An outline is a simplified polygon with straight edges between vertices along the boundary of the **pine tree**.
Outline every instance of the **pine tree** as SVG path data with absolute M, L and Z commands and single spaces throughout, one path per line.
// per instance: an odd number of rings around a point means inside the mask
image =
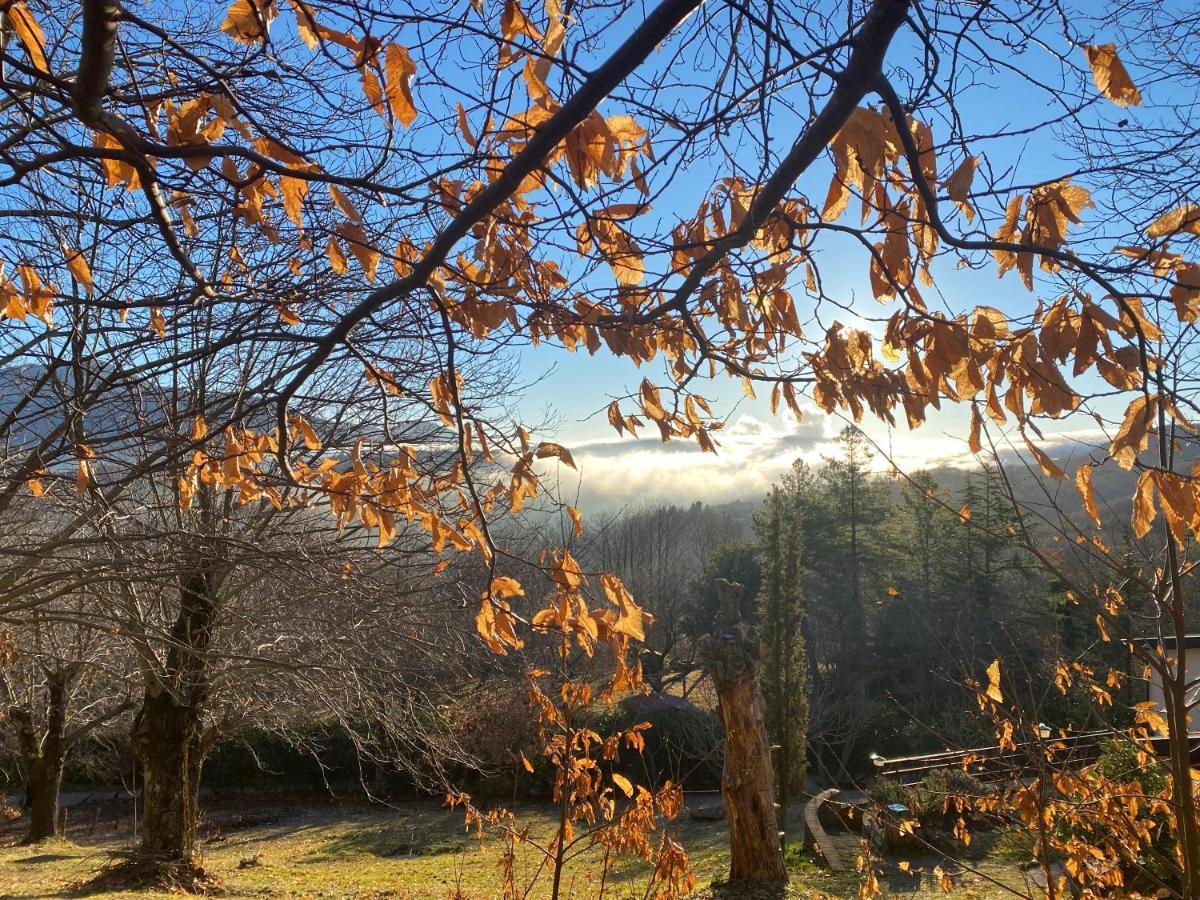
M 819 528 L 805 528 L 813 543 L 809 555 L 826 588 L 820 597 L 814 597 L 814 606 L 820 605 L 829 630 L 821 629 L 825 651 L 821 662 L 830 664 L 847 677 L 859 678 L 865 661 L 862 647 L 870 638 L 869 616 L 881 587 L 880 580 L 886 557 L 884 526 L 892 507 L 887 489 L 871 471 L 873 455 L 865 435 L 854 426 L 845 428 L 837 437 L 838 454 L 825 458 L 814 486 L 820 499 L 822 521 Z
M 772 743 L 778 747 L 775 759 L 780 828 L 782 832 L 789 802 L 803 788 L 806 769 L 808 711 L 805 646 L 802 628 L 804 613 L 800 490 L 794 474 L 789 474 L 782 484 L 773 488 L 755 522 L 761 560 L 762 581 L 758 596 L 758 613 L 763 646 L 762 689 L 766 706 L 766 727 Z

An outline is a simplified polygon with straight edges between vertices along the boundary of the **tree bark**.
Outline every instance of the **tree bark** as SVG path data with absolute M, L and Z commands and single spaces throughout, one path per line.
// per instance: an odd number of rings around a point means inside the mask
M 164 861 L 191 863 L 194 859 L 198 821 L 198 797 L 203 760 L 211 742 L 204 736 L 203 721 L 207 711 L 209 693 L 210 647 L 217 614 L 217 579 L 209 564 L 203 564 L 180 578 L 180 604 L 161 678 L 149 681 L 132 728 L 132 746 L 142 767 L 144 812 L 141 852 Z
M 135 719 L 133 730 L 133 745 L 142 769 L 143 813 L 141 850 L 146 854 L 168 860 L 190 861 L 194 857 L 198 817 L 198 791 L 203 754 L 198 737 L 201 713 L 195 707 L 178 703 L 171 694 L 162 691 L 152 696 L 149 691 Z
M 774 801 L 774 777 L 764 716 L 764 704 L 759 685 L 759 645 L 753 628 L 740 621 L 741 586 L 718 578 L 717 584 L 722 604 L 714 633 L 703 640 L 701 648 L 716 691 L 725 734 L 722 793 L 727 815 L 731 853 L 730 882 L 778 882 L 787 880 Z
M 47 700 L 45 729 L 39 734 L 32 711 L 22 706 L 9 708 L 9 717 L 17 733 L 25 779 L 26 797 L 30 820 L 24 843 L 34 843 L 57 836 L 59 832 L 58 812 L 61 783 L 68 751 L 66 724 L 70 687 L 74 672 L 69 670 L 46 671 Z
M 60 755 L 56 762 L 44 757 L 36 760 L 29 768 L 26 787 L 29 804 L 30 823 L 24 842 L 33 844 L 59 835 L 59 797 L 65 759 L 65 755 Z

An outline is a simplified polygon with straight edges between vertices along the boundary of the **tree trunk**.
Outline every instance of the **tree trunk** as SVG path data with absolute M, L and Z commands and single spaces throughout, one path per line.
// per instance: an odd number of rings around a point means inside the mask
M 1174 677 L 1165 679 L 1164 690 L 1168 729 L 1168 745 L 1172 779 L 1173 811 L 1180 843 L 1184 896 L 1195 897 L 1200 895 L 1200 824 L 1197 820 L 1197 810 L 1190 752 L 1190 724 L 1188 719 L 1186 649 L 1176 649 Z M 1180 629 L 1177 633 L 1177 648 L 1185 647 L 1184 635 Z
M 203 754 L 199 739 L 200 712 L 193 707 L 179 704 L 169 693 L 163 691 L 156 694 L 147 693 L 133 726 L 133 746 L 142 770 L 143 813 L 141 850 L 145 853 L 165 860 L 189 861 L 194 857 L 198 816 L 198 787 Z
M 35 843 L 59 835 L 59 796 L 65 760 L 65 755 L 60 755 L 56 762 L 43 756 L 28 764 L 26 789 L 29 805 L 30 822 L 24 843 Z
M 133 749 L 143 769 L 143 825 L 141 852 L 164 861 L 191 863 L 194 857 L 198 822 L 198 797 L 202 764 L 211 743 L 202 732 L 209 697 L 209 655 L 217 608 L 216 600 L 217 582 L 209 560 L 203 560 L 195 570 L 180 577 L 180 604 L 161 678 L 149 680 L 132 731 Z
M 47 696 L 45 727 L 40 733 L 31 710 L 23 706 L 9 708 L 9 717 L 17 733 L 25 779 L 25 789 L 30 821 L 24 843 L 34 843 L 57 836 L 59 828 L 58 817 L 60 788 L 68 750 L 66 723 L 70 686 L 75 673 L 69 668 L 45 672 Z
M 753 628 L 739 621 L 741 586 L 717 579 L 722 606 L 715 633 L 703 640 L 701 648 L 717 693 L 725 736 L 722 793 L 727 815 L 731 854 L 730 882 L 778 882 L 787 880 L 780 840 L 774 797 L 774 780 L 768 737 L 764 722 L 764 702 L 758 685 L 759 647 Z

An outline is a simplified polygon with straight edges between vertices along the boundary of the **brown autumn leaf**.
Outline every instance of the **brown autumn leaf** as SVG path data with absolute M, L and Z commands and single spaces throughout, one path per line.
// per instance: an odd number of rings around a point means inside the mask
M 292 8 L 298 34 L 310 50 L 316 49 L 320 45 L 319 32 L 320 28 L 312 11 L 303 0 L 283 0 L 284 3 Z
M 1124 107 L 1142 105 L 1141 93 L 1133 83 L 1127 71 L 1117 55 L 1115 44 L 1109 43 L 1101 45 L 1088 45 L 1084 48 L 1097 87 L 1104 96 L 1116 105 Z
M 160 339 L 166 338 L 166 323 L 164 314 L 162 308 L 157 306 L 151 308 L 150 312 L 149 325 L 151 331 Z
M 646 415 L 655 420 L 661 422 L 667 419 L 667 414 L 661 403 L 659 389 L 647 379 L 643 379 L 639 389 L 641 406 Z
M 392 42 L 388 47 L 385 55 L 386 95 L 388 104 L 394 116 L 405 127 L 411 124 L 418 115 L 413 99 L 410 82 L 412 77 L 416 72 L 416 66 L 405 47 Z
M 633 785 L 625 776 L 614 772 L 611 777 L 615 785 L 624 793 L 627 798 L 633 796 Z
M 1155 701 L 1144 701 L 1134 705 L 1135 717 L 1138 722 L 1146 724 L 1154 732 L 1161 735 L 1169 734 L 1168 722 L 1159 710 L 1158 705 Z
M 293 417 L 293 425 L 302 437 L 305 446 L 308 450 L 315 451 L 322 449 L 322 444 L 311 424 L 301 416 L 297 415 Z
M 1200 205 L 1192 203 L 1185 203 L 1159 217 L 1147 227 L 1147 234 L 1153 238 L 1167 237 L 1180 233 L 1188 233 L 1200 235 Z
M 630 287 L 640 284 L 646 275 L 642 250 L 633 238 L 614 218 L 622 211 L 618 208 L 612 208 L 586 222 L 581 223 L 577 229 L 576 235 L 580 256 L 589 253 L 594 246 L 598 248 L 620 285 Z
M 535 103 L 542 105 L 547 105 L 554 102 L 549 88 L 539 73 L 539 67 L 534 57 L 529 56 L 522 73 L 522 77 L 531 100 Z
M 541 41 L 543 37 L 541 33 L 532 23 L 525 14 L 517 0 L 507 0 L 502 13 L 500 24 L 501 36 L 506 42 L 510 42 L 519 35 L 523 35 L 535 41 Z
M 1153 490 L 1154 480 L 1150 471 L 1143 471 L 1138 479 L 1132 506 L 1131 525 L 1134 535 L 1139 538 L 1148 533 L 1156 514 L 1156 510 L 1153 500 Z
M 348 261 L 340 245 L 334 236 L 331 235 L 327 241 L 326 254 L 333 271 L 338 274 L 345 274 L 348 270 Z
M 612 625 L 612 630 L 616 633 L 625 635 L 639 641 L 645 641 L 645 625 L 653 622 L 653 617 L 640 608 L 619 577 L 609 573 L 603 573 L 600 578 L 606 596 L 610 603 L 620 608 L 617 621 Z
M 1005 220 L 994 236 L 996 240 L 1008 243 L 1015 243 L 1018 238 L 1018 222 L 1024 198 L 1022 194 L 1014 194 L 1009 200 L 1006 206 Z M 992 251 L 997 263 L 997 276 L 1002 276 L 1017 264 L 1017 253 L 1007 249 L 997 249 Z
M 834 221 L 846 210 L 852 191 L 862 195 L 864 221 L 873 204 L 876 186 L 885 179 L 888 166 L 899 158 L 901 145 L 898 132 L 888 116 L 876 108 L 867 106 L 854 109 L 829 145 L 835 160 L 835 173 L 820 215 L 824 221 Z
M 561 49 L 565 41 L 566 33 L 565 16 L 561 0 L 545 0 L 544 7 L 548 23 L 546 33 L 542 43 L 542 57 L 536 61 L 534 75 L 543 85 L 550 70 L 551 64 Z
M 43 283 L 35 270 L 29 265 L 23 264 L 18 266 L 18 276 L 24 292 L 22 300 L 22 314 L 29 313 L 44 321 L 48 326 L 52 326 L 54 321 L 54 298 L 56 291 L 53 285 Z
M 985 693 L 987 697 L 997 703 L 1003 703 L 1003 695 L 1000 688 L 1001 671 L 999 659 L 995 659 L 988 667 L 986 672 L 988 681 L 987 687 Z
M 123 185 L 126 191 L 131 191 L 140 187 L 141 182 L 136 168 L 130 163 L 122 159 L 116 159 L 100 156 L 99 161 L 106 174 L 106 185 L 109 189 Z M 93 146 L 98 149 L 108 151 L 124 152 L 124 148 L 115 138 L 103 132 L 95 132 L 93 136 Z
M 77 462 L 76 485 L 77 492 L 81 494 L 85 493 L 94 480 L 94 473 L 92 469 L 92 461 L 96 456 L 95 451 L 85 444 L 78 444 L 77 449 Z
M 980 453 L 982 449 L 981 436 L 983 421 L 980 413 L 977 404 L 971 403 L 971 420 L 968 444 L 970 452 L 974 454 Z
M 477 143 L 477 138 L 473 135 L 465 108 L 464 108 L 460 101 L 457 105 L 457 113 L 459 130 L 468 146 L 474 148 Z
M 394 514 L 390 509 L 381 506 L 373 509 L 376 519 L 376 525 L 378 529 L 378 541 L 377 546 L 381 548 L 388 546 L 394 539 L 397 533 L 397 527 Z
M 1057 250 L 1067 239 L 1067 228 L 1069 224 L 1080 224 L 1082 211 L 1095 205 L 1087 189 L 1079 185 L 1071 184 L 1068 178 L 1051 184 L 1038 186 L 1030 192 L 1026 214 L 1027 223 L 1022 233 L 1022 242 Z M 1040 254 L 1040 265 L 1043 270 L 1052 273 L 1060 270 L 1061 265 L 1052 255 Z M 1031 278 L 1018 261 L 1027 289 L 1031 289 Z
M 1065 473 L 1051 458 L 1048 454 L 1035 444 L 1026 436 L 1023 435 L 1025 443 L 1027 447 L 1038 463 L 1042 471 L 1046 476 L 1059 480 L 1065 479 Z
M 1153 427 L 1157 408 L 1157 397 L 1141 394 L 1134 398 L 1127 408 L 1124 419 L 1110 446 L 1110 453 L 1119 465 L 1126 470 L 1131 469 L 1140 453 L 1148 447 L 1149 434 Z
M 303 228 L 302 210 L 304 198 L 310 186 L 306 179 L 287 176 L 282 176 L 279 180 L 279 185 L 282 196 L 285 213 L 290 221 L 298 228 Z
M 368 282 L 372 282 L 375 277 L 377 265 L 382 253 L 377 250 L 370 244 L 366 235 L 361 226 L 354 222 L 346 222 L 337 226 L 338 233 L 346 240 L 349 251 L 355 257 L 363 271 Z
M 508 576 L 498 576 L 492 579 L 490 587 L 490 591 L 492 595 L 501 599 L 506 599 L 518 596 L 524 596 L 524 590 L 517 580 Z
M 220 28 L 235 41 L 244 44 L 251 44 L 265 41 L 268 28 L 279 13 L 275 0 L 234 0 L 227 12 L 227 15 Z
M 90 298 L 94 293 L 94 288 L 91 270 L 86 260 L 80 251 L 70 248 L 65 244 L 61 244 L 67 269 L 74 280 L 83 287 Z
M 607 418 L 609 423 L 619 434 L 623 433 L 626 427 L 625 419 L 620 411 L 619 405 L 617 401 L 611 401 L 607 408 Z
M 1092 483 L 1092 464 L 1084 463 L 1077 468 L 1074 481 L 1081 498 L 1084 510 L 1097 528 L 1101 523 L 1096 504 Z
M 969 154 L 946 181 L 945 185 L 948 195 L 964 214 L 968 222 L 973 220 L 975 212 L 968 200 L 969 194 L 977 164 L 977 157 Z
M 578 588 L 584 583 L 586 577 L 578 563 L 568 551 L 564 549 L 556 553 L 549 572 L 550 579 L 561 587 L 571 590 Z
M 1153 475 L 1164 517 L 1176 543 L 1182 547 L 1186 542 L 1189 528 L 1195 519 L 1196 507 L 1196 497 L 1189 480 L 1169 472 L 1154 471 Z
M 377 75 L 371 68 L 365 67 L 361 69 L 361 82 L 364 95 L 376 113 L 381 117 L 386 117 L 385 97 Z
M 567 512 L 572 522 L 574 534 L 577 538 L 583 535 L 583 518 L 581 513 L 575 506 L 567 505 Z
M 81 457 L 77 461 L 76 486 L 77 493 L 84 494 L 87 490 L 92 481 L 89 461 Z
M 361 220 L 361 215 L 357 208 L 346 194 L 336 185 L 329 183 L 328 188 L 330 195 L 338 209 L 350 220 L 356 222 Z
M 573 469 L 577 468 L 570 452 L 567 448 L 555 443 L 543 442 L 538 445 L 535 454 L 538 459 L 551 458 L 556 458 Z
M 50 74 L 45 51 L 46 43 L 43 31 L 22 0 L 17 0 L 8 6 L 5 16 L 6 22 L 10 26 L 27 53 L 33 66 L 36 70 L 45 74 Z

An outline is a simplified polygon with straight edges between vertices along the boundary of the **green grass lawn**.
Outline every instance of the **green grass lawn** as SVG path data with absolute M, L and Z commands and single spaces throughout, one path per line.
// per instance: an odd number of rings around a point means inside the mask
M 203 865 L 218 878 L 224 897 L 319 898 L 492 898 L 498 895 L 500 839 L 480 841 L 464 832 L 461 814 L 440 809 L 433 803 L 405 803 L 389 806 L 342 802 L 324 797 L 289 803 L 244 798 L 236 807 L 221 806 L 211 812 L 203 846 Z M 68 896 L 109 861 L 108 851 L 127 844 L 118 838 L 90 836 L 80 827 L 73 841 L 56 841 L 32 848 L 15 844 L 15 836 L 0 851 L 0 898 L 44 898 Z M 684 817 L 673 827 L 691 856 L 697 878 L 697 898 L 718 896 L 708 886 L 725 875 L 727 866 L 726 836 L 723 822 L 698 822 Z M 991 877 L 1020 890 L 1023 882 L 1013 857 L 989 848 L 982 835 L 970 850 L 971 864 L 980 874 L 961 873 L 952 897 L 1009 898 L 1013 893 L 988 884 Z M 792 887 L 787 897 L 853 897 L 859 881 L 854 874 L 830 875 L 795 851 L 792 860 Z M 564 881 L 572 898 L 598 897 L 601 858 L 589 853 L 573 862 Z M 608 880 L 605 897 L 642 897 L 649 868 L 637 861 L 621 863 Z M 944 896 L 922 876 L 902 873 L 893 860 L 884 879 L 889 896 Z M 552 830 L 552 809 L 526 806 L 519 812 L 534 838 L 546 837 Z M 528 850 L 518 856 L 517 873 L 528 876 L 536 865 L 535 855 Z M 910 867 L 930 872 L 938 859 L 913 857 Z M 101 896 L 167 897 L 171 894 L 108 892 Z M 536 890 L 531 897 L 547 897 L 547 890 Z

